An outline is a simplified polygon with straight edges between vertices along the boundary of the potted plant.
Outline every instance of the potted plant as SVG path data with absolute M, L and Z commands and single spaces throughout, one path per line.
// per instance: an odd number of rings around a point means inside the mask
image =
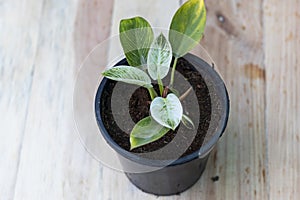
M 202 59 L 188 53 L 192 49 L 198 44 L 202 37 L 206 21 L 206 12 L 203 0 L 189 0 L 178 9 L 173 18 L 168 33 L 168 38 L 162 33 L 155 36 L 150 24 L 142 17 L 120 20 L 120 40 L 126 57 L 114 66 L 102 72 L 103 78 L 98 89 L 95 100 L 95 110 L 97 122 L 102 135 L 106 141 L 120 156 L 120 160 L 130 181 L 139 188 L 146 192 L 158 195 L 168 195 L 177 194 L 191 187 L 200 177 L 205 167 L 210 152 L 224 131 L 226 126 L 229 112 L 229 101 L 226 88 L 222 80 L 213 67 Z M 116 115 L 121 116 L 126 128 L 120 127 L 116 121 Z M 126 127 L 130 120 L 134 121 L 134 127 Z

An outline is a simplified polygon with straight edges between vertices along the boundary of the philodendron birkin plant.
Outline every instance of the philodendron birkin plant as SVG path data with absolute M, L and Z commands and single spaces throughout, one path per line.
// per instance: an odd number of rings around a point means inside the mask
M 120 39 L 127 61 L 130 66 L 116 66 L 103 72 L 103 76 L 113 80 L 133 84 L 147 88 L 151 97 L 150 114 L 151 115 L 139 121 L 134 127 L 130 134 L 130 138 L 131 150 L 157 140 L 163 136 L 170 130 L 175 130 L 181 122 L 189 128 L 194 128 L 194 124 L 190 118 L 183 114 L 183 108 L 181 102 L 187 92 L 180 96 L 180 95 L 174 87 L 174 75 L 178 58 L 183 56 L 198 44 L 202 37 L 206 22 L 206 12 L 205 5 L 203 0 L 189 0 L 180 7 L 174 15 L 170 26 L 168 40 L 162 33 L 155 37 L 152 29 L 149 23 L 143 17 L 137 17 L 121 20 L 119 29 L 120 31 Z M 173 56 L 174 58 L 169 85 L 164 85 L 162 80 L 168 75 Z M 151 78 L 158 83 L 159 90 L 159 95 L 155 90 Z

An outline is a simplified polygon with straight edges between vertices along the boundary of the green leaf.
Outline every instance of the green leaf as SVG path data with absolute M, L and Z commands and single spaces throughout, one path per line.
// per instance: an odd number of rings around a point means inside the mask
M 134 127 L 130 135 L 130 138 L 131 150 L 133 149 L 149 143 L 153 142 L 157 140 L 166 134 L 170 129 L 167 128 L 157 123 L 153 118 L 149 116 L 139 121 Z
M 121 81 L 126 83 L 133 84 L 141 86 L 148 88 L 151 88 L 152 86 L 150 77 L 143 71 L 137 68 L 130 66 L 117 66 L 102 72 L 103 76 L 116 81 Z
M 180 57 L 184 55 L 197 45 L 201 39 L 205 28 L 206 22 L 206 11 L 205 7 L 204 0 L 189 0 L 180 7 L 175 14 L 172 20 L 169 33 L 169 40 L 171 44 L 173 52 L 174 57 Z
M 170 66 L 172 58 L 172 52 L 170 44 L 163 34 L 161 33 L 153 42 L 150 48 L 147 61 L 148 71 L 149 74 L 153 80 L 162 79 L 166 76 L 167 76 Z
M 188 116 L 183 114 L 182 117 L 182 119 L 181 120 L 184 125 L 189 129 L 195 129 L 194 123 L 193 122 Z
M 149 49 L 154 37 L 153 31 L 150 25 L 144 18 L 140 17 L 133 17 L 135 18 L 125 19 L 121 20 L 119 29 L 120 35 L 120 40 L 127 60 L 129 64 L 130 65 L 136 67 L 142 67 L 147 64 L 147 57 Z
M 171 93 L 165 98 L 160 97 L 156 97 L 151 103 L 150 108 L 151 116 L 160 124 L 164 126 L 173 130 L 178 126 L 182 118 L 183 113 L 183 109 L 180 101 L 176 95 Z

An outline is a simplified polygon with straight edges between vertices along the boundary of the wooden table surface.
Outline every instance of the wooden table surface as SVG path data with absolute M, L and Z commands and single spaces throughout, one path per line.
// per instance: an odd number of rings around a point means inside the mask
M 155 26 L 168 27 L 171 17 L 182 2 L 178 0 L 51 0 L 0 0 L 0 153 L 0 199 L 99 199 L 103 200 L 178 199 L 228 199 L 232 200 L 249 199 L 284 199 L 300 199 L 300 67 L 300 0 L 254 0 L 250 1 L 234 0 L 207 1 L 208 19 L 205 37 L 202 43 L 214 59 L 227 85 L 231 101 L 231 114 L 226 132 L 212 153 L 203 176 L 192 188 L 178 196 L 158 197 L 143 193 L 130 184 L 124 175 L 101 165 L 88 154 L 80 142 L 73 122 L 72 98 L 76 75 L 83 60 L 95 45 L 118 32 L 118 24 L 120 19 L 138 15 L 145 17 Z M 214 182 L 210 179 L 214 176 L 219 176 L 219 181 Z M 108 57 L 107 52 L 103 52 L 103 57 Z

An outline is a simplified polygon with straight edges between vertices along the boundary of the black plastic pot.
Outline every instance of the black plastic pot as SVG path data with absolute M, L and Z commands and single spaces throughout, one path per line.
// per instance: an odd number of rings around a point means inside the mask
M 120 158 L 120 162 L 124 166 L 124 170 L 127 176 L 132 183 L 143 191 L 157 195 L 168 195 L 179 194 L 192 186 L 200 177 L 206 166 L 209 155 L 211 151 L 225 130 L 227 124 L 229 113 L 229 97 L 224 83 L 216 71 L 207 63 L 203 60 L 191 54 L 187 54 L 184 58 L 189 61 L 192 65 L 196 66 L 207 84 L 212 97 L 212 116 L 216 116 L 212 120 L 212 127 L 207 135 L 207 138 L 202 147 L 197 151 L 171 162 L 158 160 L 153 160 L 140 157 L 136 154 L 127 151 L 123 149 L 114 141 L 112 139 L 104 126 L 100 112 L 101 96 L 107 82 L 106 78 L 103 79 L 97 91 L 95 102 L 95 111 L 98 125 L 102 135 L 110 146 L 117 152 Z M 126 63 L 125 58 L 116 65 L 121 65 Z M 144 167 L 147 168 L 144 172 L 140 169 Z M 134 173 L 136 168 L 140 173 Z

